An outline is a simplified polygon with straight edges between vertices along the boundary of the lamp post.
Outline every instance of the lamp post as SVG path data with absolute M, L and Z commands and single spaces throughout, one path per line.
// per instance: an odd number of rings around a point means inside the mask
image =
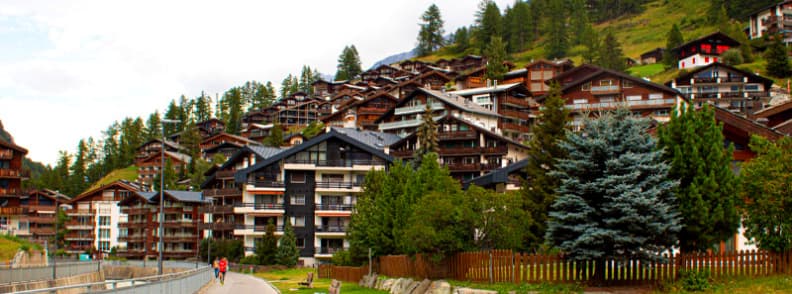
M 180 122 L 180 120 L 163 119 L 161 120 L 162 126 L 161 158 L 161 163 L 160 170 L 161 176 L 159 204 L 159 227 L 158 258 L 158 275 L 163 275 L 163 270 L 164 230 L 164 167 L 165 141 L 165 124 L 171 123 L 175 124 Z
M 53 259 L 53 278 L 52 276 L 53 281 L 57 279 L 57 274 L 56 270 L 57 266 L 57 260 L 56 256 L 58 249 L 58 226 L 58 214 L 60 209 L 59 205 L 58 198 L 59 191 L 55 190 L 55 215 L 54 236 L 55 250 L 52 255 L 53 256 L 52 261 Z

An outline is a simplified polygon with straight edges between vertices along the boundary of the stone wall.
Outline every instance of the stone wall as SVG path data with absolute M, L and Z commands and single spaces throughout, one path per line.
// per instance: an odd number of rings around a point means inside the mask
M 410 278 L 395 278 L 389 279 L 379 278 L 375 274 L 370 276 L 368 275 L 364 276 L 358 284 L 363 287 L 377 289 L 387 291 L 391 294 L 497 294 L 498 291 L 473 289 L 461 287 L 456 288 L 452 287 L 449 283 L 443 280 L 432 281 L 427 279 L 421 281 L 417 281 Z

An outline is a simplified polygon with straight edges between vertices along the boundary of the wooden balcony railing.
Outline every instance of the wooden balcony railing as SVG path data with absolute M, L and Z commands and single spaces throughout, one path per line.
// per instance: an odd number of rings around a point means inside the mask
M 131 215 L 149 214 L 154 212 L 153 208 L 146 207 L 142 208 L 133 208 L 125 207 L 121 209 L 121 213 Z
M 503 104 L 507 104 L 521 107 L 528 108 L 530 107 L 530 103 L 526 100 L 513 97 L 508 97 L 507 95 L 502 101 Z
M 442 131 L 437 133 L 440 140 L 464 139 L 475 139 L 478 137 L 476 132 L 471 130 L 472 131 L 447 131 L 449 132 Z
M 66 210 L 66 214 L 70 216 L 76 216 L 80 215 L 85 216 L 93 216 L 94 214 L 92 210 L 88 209 L 72 209 L 70 210 Z
M 94 234 L 83 234 L 67 233 L 64 238 L 67 240 L 94 240 L 95 236 Z
M 222 171 L 217 171 L 215 174 L 215 178 L 220 179 L 226 179 L 233 178 L 236 171 L 232 170 L 220 170 Z
M 480 147 L 441 147 L 439 148 L 438 149 L 439 153 L 443 155 L 455 155 L 474 154 L 478 154 L 482 151 Z
M 481 165 L 478 163 L 469 164 L 461 163 L 447 163 L 449 164 L 445 164 L 449 169 L 451 171 L 477 171 L 481 170 Z
M 505 110 L 500 110 L 500 114 L 504 116 L 515 118 L 523 119 L 527 120 L 530 119 L 530 114 L 527 112 L 523 112 L 511 110 L 503 109 Z
M 29 171 L 24 170 L 12 169 L 4 168 L 0 168 L 0 177 L 16 178 L 20 177 L 25 178 L 29 178 L 30 174 Z
M 25 213 L 26 212 L 23 208 L 19 207 L 0 207 L 0 215 L 8 216 L 13 215 L 21 215 Z
M 199 213 L 223 214 L 232 214 L 234 209 L 234 205 L 208 205 L 210 206 L 205 206 L 199 207 Z
M 241 196 L 242 192 L 240 188 L 222 188 L 220 189 L 206 189 L 202 191 L 204 196 L 207 197 L 230 197 Z
M 530 132 L 530 127 L 528 126 L 511 123 L 501 123 L 500 126 L 502 129 L 516 131 L 525 133 Z
M 508 147 L 504 145 L 500 146 L 486 147 L 481 148 L 483 154 L 504 154 L 508 153 Z
M 0 195 L 20 195 L 22 194 L 22 190 L 17 188 L 0 188 Z
M 0 150 L 0 159 L 7 160 L 9 160 L 13 158 L 13 150 L 5 149 L 4 150 Z
M 199 229 L 204 230 L 210 230 L 223 231 L 234 230 L 236 226 L 236 224 L 228 222 L 221 222 L 219 223 L 203 223 L 199 224 Z
M 48 215 L 30 216 L 25 219 L 27 219 L 29 223 L 50 224 L 55 222 L 55 218 L 53 213 L 53 215 Z
M 41 228 L 37 227 L 32 227 L 28 229 L 31 234 L 42 235 L 53 235 L 55 234 L 55 230 L 54 227 L 45 227 Z

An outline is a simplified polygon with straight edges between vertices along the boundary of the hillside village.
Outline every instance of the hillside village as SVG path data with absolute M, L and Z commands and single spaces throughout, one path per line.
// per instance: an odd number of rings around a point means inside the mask
M 68 166 L 55 167 L 48 179 L 33 179 L 21 165 L 27 150 L 10 140 L 0 140 L 0 227 L 3 233 L 20 236 L 39 243 L 56 240 L 59 254 L 90 252 L 98 258 L 111 256 L 132 259 L 157 258 L 159 225 L 164 226 L 164 259 L 205 258 L 206 243 L 238 247 L 236 259 L 260 255 L 268 237 L 293 239 L 300 265 L 331 263 L 337 253 L 351 250 L 349 231 L 359 203 L 372 194 L 370 174 L 392 172 L 400 162 L 412 162 L 424 168 L 423 158 L 432 158 L 452 181 L 450 191 L 484 188 L 494 195 L 523 195 L 532 179 L 528 170 L 540 140 L 534 130 L 545 121 L 555 98 L 566 115 L 559 129 L 577 133 L 605 112 L 626 110 L 633 116 L 649 119 L 645 132 L 660 138 L 684 108 L 708 109 L 719 129 L 717 148 L 726 147 L 729 177 L 737 177 L 743 163 L 752 162 L 765 153 L 751 148 L 753 139 L 760 138 L 779 143 L 792 137 L 792 102 L 786 85 L 777 82 L 786 77 L 762 74 L 735 63 L 733 57 L 746 47 L 769 62 L 772 43 L 791 43 L 787 29 L 792 3 L 785 1 L 748 14 L 746 35 L 738 39 L 715 29 L 687 39 L 672 48 L 650 48 L 636 56 L 617 56 L 622 64 L 615 66 L 573 57 L 510 59 L 507 54 L 492 54 L 494 49 L 447 58 L 438 56 L 453 47 L 430 47 L 428 55 L 346 74 L 346 79 L 327 80 L 308 70 L 309 85 L 294 78 L 294 88 L 276 100 L 273 85 L 255 85 L 252 92 L 263 91 L 260 104 L 253 103 L 241 116 L 213 114 L 210 101 L 171 103 L 166 119 L 181 119 L 180 124 L 168 124 L 157 116 L 146 122 L 128 120 L 140 133 L 134 140 L 118 139 L 119 150 L 128 156 L 113 167 L 135 169 L 134 178 L 114 179 L 90 187 L 83 183 L 70 195 L 51 183 L 60 176 L 64 188 L 71 173 L 88 173 Z M 723 253 L 764 248 L 761 244 L 750 242 L 738 220 L 727 236 L 698 247 Z M 667 80 L 649 79 L 629 68 L 656 66 L 676 74 Z M 540 250 L 529 245 L 497 249 Z M 759 39 L 769 43 L 760 49 L 753 47 Z M 788 48 L 782 46 L 789 75 Z M 182 103 L 191 107 L 175 115 Z M 75 154 L 75 163 L 90 157 Z M 245 108 L 231 103 L 227 107 Z

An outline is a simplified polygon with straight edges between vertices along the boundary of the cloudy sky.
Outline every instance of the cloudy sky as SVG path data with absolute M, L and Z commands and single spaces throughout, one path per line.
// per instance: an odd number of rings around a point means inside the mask
M 6 129 L 14 135 L 16 143 L 29 149 L 28 157 L 51 165 L 56 161 L 58 149 L 73 152 L 79 138 L 101 137 L 101 131 L 114 121 L 127 116 L 144 116 L 155 110 L 163 110 L 170 100 L 184 94 L 191 98 L 205 92 L 215 94 L 248 80 L 269 81 L 278 84 L 289 73 L 298 74 L 303 64 L 319 69 L 322 73 L 333 74 L 341 49 L 350 43 L 357 46 L 364 68 L 389 55 L 410 50 L 415 44 L 419 17 L 433 1 L 440 7 L 447 33 L 473 22 L 478 0 L 339 1 L 66 1 L 0 1 L 0 119 Z M 512 1 L 497 1 L 501 8 Z

